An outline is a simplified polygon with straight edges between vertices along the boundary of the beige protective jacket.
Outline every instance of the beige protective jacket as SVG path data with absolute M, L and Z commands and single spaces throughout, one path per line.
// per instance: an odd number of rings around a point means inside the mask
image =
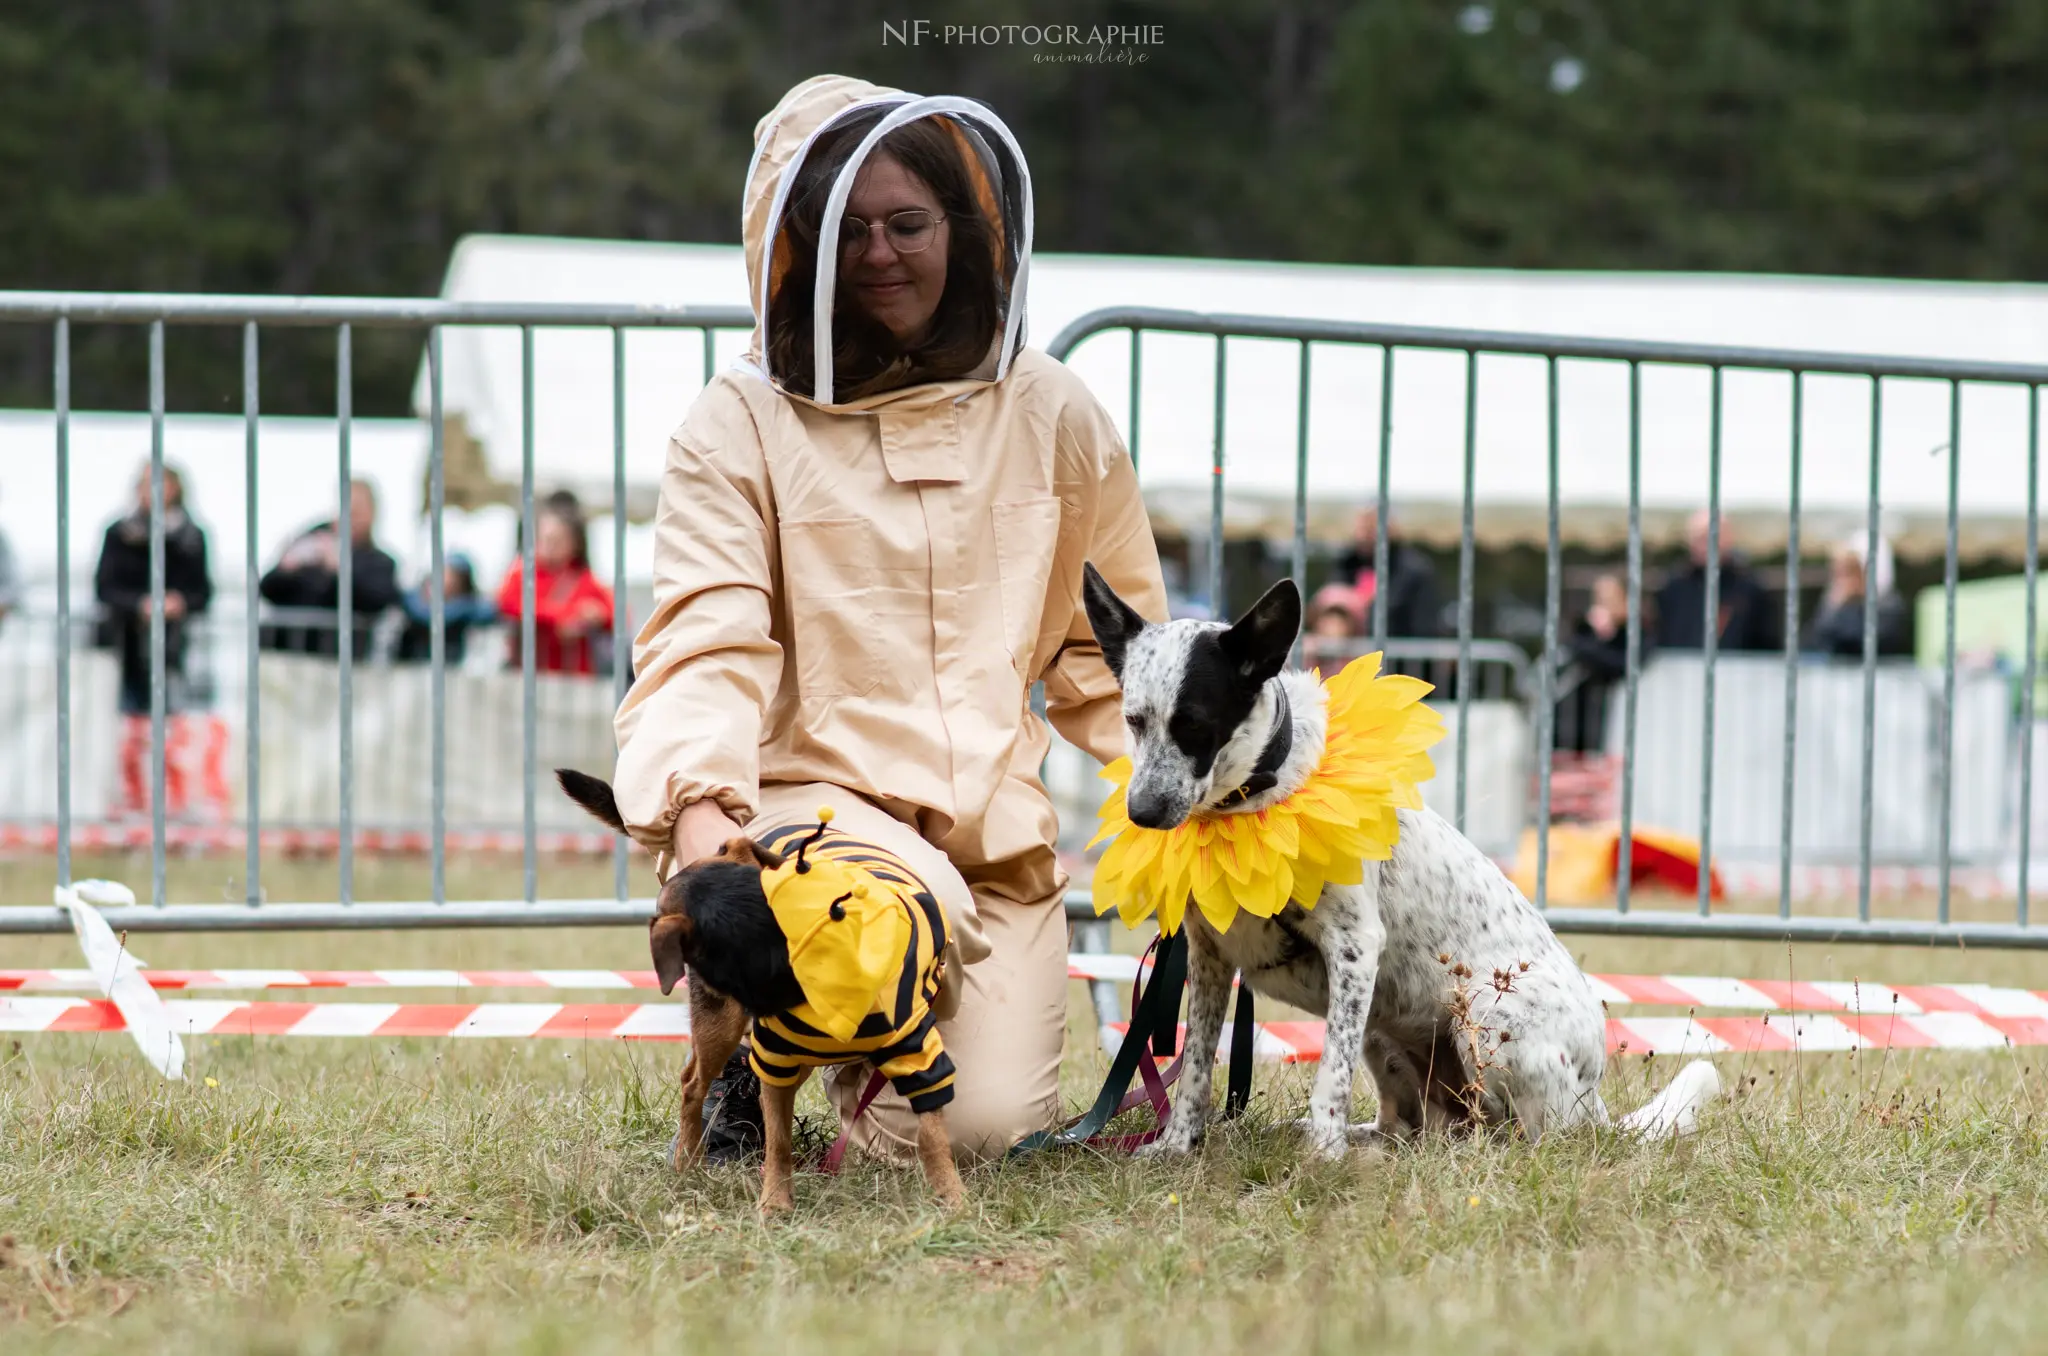
M 1092 560 L 1118 592 L 1151 618 L 1167 615 L 1157 555 L 1131 462 L 1105 410 L 1065 366 L 1020 344 L 1030 239 L 1028 175 L 1008 133 L 987 109 L 964 100 L 925 100 L 837 76 L 800 84 L 759 124 L 744 205 L 744 240 L 757 321 L 748 360 L 710 382 L 672 438 L 661 488 L 654 551 L 654 610 L 634 642 L 635 683 L 618 713 L 617 801 L 636 839 L 665 854 L 679 809 L 707 796 L 744 824 L 757 813 L 762 783 L 830 782 L 871 798 L 949 856 L 974 888 L 1022 903 L 1048 899 L 1066 884 L 1055 855 L 1056 815 L 1038 775 L 1050 736 L 1028 707 L 1031 684 L 1044 680 L 1048 719 L 1062 735 L 1105 762 L 1126 750 L 1116 685 L 1094 641 L 1079 600 L 1082 562 Z M 881 104 L 908 115 L 943 113 L 973 132 L 988 202 L 1001 202 L 1010 323 L 979 378 L 916 385 L 840 405 L 786 392 L 765 373 L 767 297 L 783 269 L 765 269 L 788 181 L 816 132 L 849 112 Z M 813 390 L 832 392 L 827 342 Z M 837 270 L 820 267 L 823 293 Z

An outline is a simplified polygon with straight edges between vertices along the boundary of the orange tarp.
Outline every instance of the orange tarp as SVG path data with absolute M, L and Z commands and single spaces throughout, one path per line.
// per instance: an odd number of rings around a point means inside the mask
M 1609 903 L 1615 898 L 1621 832 L 1617 824 L 1557 824 L 1550 827 L 1547 885 L 1548 904 L 1564 906 L 1588 906 Z M 1632 889 L 1660 889 L 1696 896 L 1701 846 L 1696 839 L 1654 828 L 1637 826 L 1631 830 Z M 1536 829 L 1524 831 L 1511 879 L 1526 895 L 1535 895 L 1537 848 Z M 1725 895 L 1723 881 L 1709 866 L 1710 895 L 1717 900 Z

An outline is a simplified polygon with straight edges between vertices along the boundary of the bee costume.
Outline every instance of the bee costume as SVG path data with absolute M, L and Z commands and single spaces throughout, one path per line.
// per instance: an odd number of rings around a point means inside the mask
M 770 908 L 787 940 L 791 965 L 806 1001 L 784 1012 L 754 1018 L 749 1064 L 765 1085 L 794 1087 L 809 1068 L 865 1061 L 885 1076 L 918 1114 L 940 1109 L 953 1099 L 955 1067 L 943 1048 L 934 1010 L 949 933 L 941 907 L 906 864 L 889 852 L 831 830 L 832 809 L 820 808 L 817 827 L 779 867 L 762 872 L 762 885 Z M 765 835 L 761 843 L 773 851 L 803 829 L 793 825 Z

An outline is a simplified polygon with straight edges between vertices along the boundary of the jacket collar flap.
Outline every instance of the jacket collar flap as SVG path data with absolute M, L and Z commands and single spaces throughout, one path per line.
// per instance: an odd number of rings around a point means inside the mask
M 925 482 L 960 483 L 966 479 L 966 466 L 961 441 L 957 406 L 951 401 L 941 401 L 917 409 L 881 408 L 876 410 L 884 465 L 892 480 L 898 483 Z

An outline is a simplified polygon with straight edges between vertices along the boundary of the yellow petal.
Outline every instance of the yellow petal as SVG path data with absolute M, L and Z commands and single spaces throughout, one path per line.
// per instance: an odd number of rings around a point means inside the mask
M 1162 934 L 1170 936 L 1178 932 L 1182 924 L 1186 907 L 1186 896 L 1182 895 L 1161 902 L 1158 912 L 1159 926 Z
M 1240 887 L 1251 884 L 1262 854 L 1255 842 L 1248 836 L 1234 831 L 1219 838 L 1212 849 L 1212 854 L 1226 878 Z
M 1283 907 L 1291 899 L 1293 892 L 1294 869 L 1285 858 L 1276 861 L 1273 875 L 1275 895 L 1279 906 Z
M 1146 830 L 1134 830 L 1128 836 L 1130 843 L 1125 859 L 1126 869 L 1133 873 L 1142 873 L 1150 870 L 1168 846 L 1168 835 Z
M 1262 842 L 1274 854 L 1282 859 L 1295 857 L 1299 850 L 1299 838 L 1298 817 L 1290 812 L 1270 809 L 1261 813 L 1261 818 L 1265 821 L 1262 827 Z
M 1238 911 L 1238 901 L 1228 893 L 1219 891 L 1206 894 L 1198 893 L 1195 897 L 1196 903 L 1213 927 L 1220 933 L 1227 933 Z

